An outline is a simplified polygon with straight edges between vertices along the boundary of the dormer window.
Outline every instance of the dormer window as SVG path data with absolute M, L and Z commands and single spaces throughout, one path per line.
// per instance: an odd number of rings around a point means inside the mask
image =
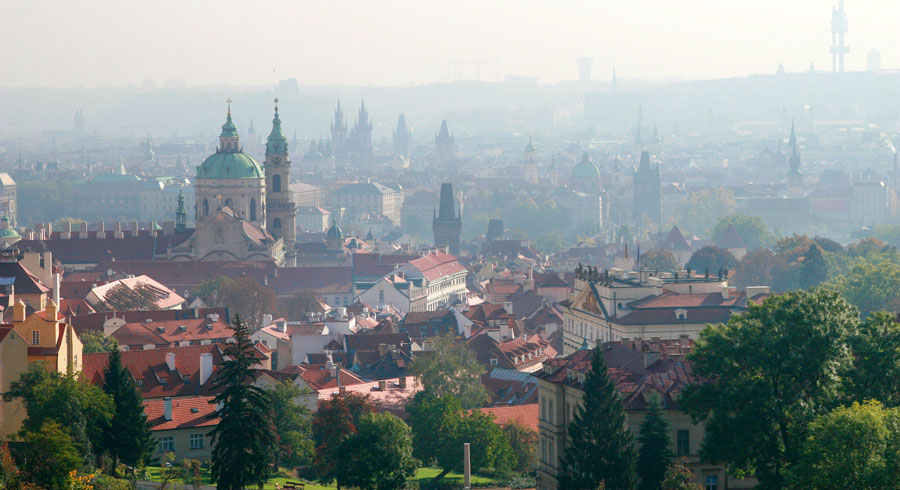
M 159 383 L 162 385 L 167 385 L 167 377 L 160 377 L 159 379 Z
M 144 382 L 144 380 L 142 379 L 137 379 L 135 380 L 136 386 L 143 386 Z
M 674 312 L 676 319 L 681 320 L 686 320 L 687 318 L 687 310 L 682 308 L 681 308 L 674 310 Z
M 497 366 L 498 364 L 498 359 L 494 358 L 491 358 L 490 361 L 489 360 L 491 366 Z

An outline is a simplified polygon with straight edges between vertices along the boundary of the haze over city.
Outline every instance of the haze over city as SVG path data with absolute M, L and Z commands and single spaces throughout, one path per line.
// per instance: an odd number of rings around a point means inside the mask
M 593 1 L 491 1 L 429 2 L 427 6 L 414 0 L 360 1 L 271 1 L 253 4 L 232 0 L 134 2 L 49 0 L 38 2 L 11 1 L 0 4 L 0 42 L 5 46 L 25 46 L 29 49 L 4 49 L 0 54 L 4 69 L 0 77 L 0 86 L 93 87 L 182 80 L 191 85 L 266 85 L 293 76 L 306 85 L 405 85 L 451 81 L 458 78 L 494 81 L 507 75 L 535 77 L 547 84 L 576 78 L 574 59 L 583 55 L 595 58 L 595 78 L 608 79 L 614 67 L 620 77 L 628 79 L 711 79 L 773 72 L 780 62 L 789 71 L 806 71 L 811 63 L 824 70 L 829 64 L 831 2 L 820 0 L 726 2 L 713 0 L 601 2 Z M 879 1 L 852 3 L 849 70 L 865 69 L 865 53 L 872 49 L 880 50 L 886 67 L 900 67 L 900 35 L 893 22 L 900 17 L 900 3 Z
M 900 490 L 900 29 L 900 2 L 851 0 L 669 1 L 212 1 L 0 1 L 0 384 L 0 490 L 611 490 Z

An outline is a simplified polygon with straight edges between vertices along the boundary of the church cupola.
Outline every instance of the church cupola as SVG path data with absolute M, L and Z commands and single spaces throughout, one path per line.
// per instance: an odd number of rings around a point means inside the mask
M 227 118 L 225 123 L 222 127 L 222 131 L 220 135 L 220 142 L 219 151 L 232 153 L 240 151 L 239 138 L 237 128 L 233 122 L 230 106 L 231 102 L 231 97 L 226 100 L 228 105 L 227 114 Z
M 287 140 L 281 126 L 281 122 L 278 110 L 278 99 L 274 98 L 275 110 L 272 129 L 268 137 L 266 145 L 266 156 L 277 154 L 283 155 L 287 154 Z

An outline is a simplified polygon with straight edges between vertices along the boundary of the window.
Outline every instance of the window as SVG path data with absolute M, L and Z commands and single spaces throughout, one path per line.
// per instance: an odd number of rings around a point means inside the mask
M 159 438 L 159 442 L 158 451 L 161 452 L 169 452 L 174 451 L 174 440 L 173 436 L 165 436 Z
M 272 180 L 272 192 L 281 192 L 282 184 L 281 180 L 281 176 L 277 174 L 274 174 Z
M 182 377 L 184 383 L 190 383 L 190 375 L 184 374 Z
M 548 413 L 548 415 L 547 420 L 551 423 L 555 422 L 554 421 L 554 412 L 553 414 L 554 408 L 553 404 L 554 406 L 553 400 L 549 400 Z
M 255 199 L 251 198 L 249 203 L 250 221 L 256 221 L 257 217 L 257 212 L 256 207 L 257 207 Z
M 282 223 L 280 218 L 276 217 L 277 218 L 274 218 L 272 223 L 272 227 L 276 229 L 280 229 L 282 227 Z
M 677 456 L 688 456 L 690 453 L 690 434 L 688 430 L 678 430 L 676 438 L 676 450 Z
M 384 302 L 384 290 L 380 290 L 379 293 L 379 302 L 383 304 Z
M 714 475 L 705 477 L 705 490 L 718 490 L 718 476 Z
M 202 202 L 202 217 L 205 217 L 209 215 L 209 204 L 208 199 L 204 198 Z
M 490 360 L 490 364 L 491 366 L 495 366 L 498 365 L 498 360 L 495 358 L 491 358 Z
M 139 386 L 143 386 L 144 382 L 144 380 L 142 379 L 137 379 L 136 381 L 136 385 Z
M 201 433 L 190 434 L 190 448 L 195 449 L 204 448 L 204 435 Z
M 36 330 L 32 330 L 32 345 L 36 345 L 40 344 L 40 332 Z
M 167 377 L 160 377 L 159 380 L 159 384 L 162 385 L 167 385 Z

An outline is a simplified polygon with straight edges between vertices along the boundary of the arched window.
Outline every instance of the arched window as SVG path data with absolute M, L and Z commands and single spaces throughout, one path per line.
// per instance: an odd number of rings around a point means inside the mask
M 226 199 L 224 203 L 224 206 L 228 207 L 233 210 L 234 210 L 233 203 L 232 199 Z
M 281 176 L 278 174 L 274 174 L 272 180 L 272 191 L 275 192 L 281 192 L 282 185 L 281 180 Z
M 204 198 L 202 202 L 202 216 L 200 217 L 204 217 L 208 216 L 209 212 L 209 206 L 208 199 Z
M 251 198 L 250 201 L 250 221 L 256 221 L 257 217 L 256 203 L 255 199 Z
M 224 242 L 224 233 L 222 228 L 217 228 L 216 231 L 216 243 L 219 244 L 223 244 Z
M 273 218 L 272 225 L 273 228 L 280 229 L 282 226 L 281 219 L 276 217 L 277 218 Z

